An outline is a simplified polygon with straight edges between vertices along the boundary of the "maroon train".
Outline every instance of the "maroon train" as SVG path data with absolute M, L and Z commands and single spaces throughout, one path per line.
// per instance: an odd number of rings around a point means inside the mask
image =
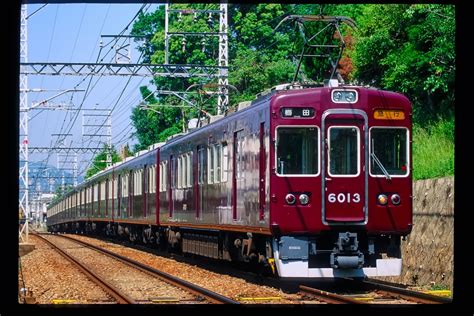
M 401 271 L 400 239 L 410 233 L 412 224 L 411 126 L 412 108 L 408 99 L 401 94 L 358 86 L 339 86 L 332 81 L 330 85 L 315 87 L 281 85 L 253 101 L 239 104 L 239 110 L 171 139 L 112 166 L 79 185 L 48 209 L 48 230 L 54 232 L 96 233 L 127 238 L 133 241 L 164 246 L 176 251 L 227 260 L 259 262 L 270 267 L 281 277 L 354 277 L 399 275 Z

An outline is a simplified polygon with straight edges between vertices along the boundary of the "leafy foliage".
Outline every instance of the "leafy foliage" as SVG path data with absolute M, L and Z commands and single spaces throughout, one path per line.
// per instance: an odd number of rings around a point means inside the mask
M 102 151 L 94 157 L 91 167 L 87 170 L 86 175 L 86 179 L 90 178 L 91 177 L 95 174 L 106 168 L 106 164 L 107 154 L 110 152 L 112 156 L 112 164 L 121 160 L 118 154 L 114 148 L 115 147 L 110 148 L 106 145 L 104 145 L 104 147 Z
M 357 42 L 351 54 L 356 70 L 353 76 L 360 82 L 403 93 L 414 103 L 414 121 L 421 123 L 435 121 L 439 117 L 451 117 L 454 113 L 455 85 L 455 27 L 454 18 L 455 10 L 453 5 L 414 4 L 412 5 L 368 5 L 363 7 L 363 14 L 358 18 L 359 30 L 357 36 Z
M 440 4 L 296 4 L 229 4 L 229 83 L 237 88 L 239 92 L 230 94 L 230 106 L 234 105 L 241 101 L 253 99 L 256 93 L 278 84 L 292 82 L 303 45 L 312 35 L 319 34 L 308 44 L 340 44 L 339 34 L 332 28 L 324 29 L 325 23 L 310 22 L 299 25 L 295 23 L 278 23 L 289 14 L 348 16 L 356 22 L 357 26 L 355 30 L 345 27 L 340 28 L 345 44 L 345 49 L 338 66 L 339 72 L 346 81 L 404 93 L 413 102 L 417 142 L 414 151 L 421 154 L 422 137 L 434 137 L 441 142 L 452 142 L 453 129 L 446 128 L 436 133 L 432 131 L 440 124 L 446 127 L 454 126 L 455 76 L 455 6 Z M 131 116 L 138 143 L 133 150 L 141 150 L 185 129 L 187 120 L 202 114 L 200 109 L 215 115 L 216 97 L 203 95 L 205 80 L 197 78 L 173 78 L 154 77 L 149 87 L 141 87 L 142 103 L 152 110 L 144 110 L 137 106 Z M 206 37 L 204 42 L 193 37 L 171 36 L 169 42 L 169 64 L 182 64 L 216 65 L 218 57 L 218 37 Z M 146 35 L 150 40 L 141 47 L 145 62 L 165 64 L 164 6 L 160 6 L 155 12 L 142 14 L 133 26 L 132 35 Z M 210 19 L 202 15 L 170 13 L 169 32 L 217 32 L 219 27 L 217 15 Z M 306 57 L 302 63 L 298 80 L 311 80 L 319 82 L 329 77 L 330 63 L 327 59 Z M 192 91 L 189 100 L 199 106 L 193 107 L 174 96 L 156 93 L 153 85 L 157 90 Z M 172 8 L 217 9 L 219 4 L 177 4 Z M 454 170 L 452 160 L 443 157 L 445 166 L 443 170 Z M 309 54 L 324 54 L 329 52 L 320 49 L 312 48 L 305 51 Z
M 56 187 L 56 189 L 54 193 L 55 194 L 51 202 L 52 203 L 54 203 L 60 200 L 61 200 L 62 196 L 66 194 L 73 189 L 73 186 L 71 185 L 66 185 L 64 188 L 61 186 Z

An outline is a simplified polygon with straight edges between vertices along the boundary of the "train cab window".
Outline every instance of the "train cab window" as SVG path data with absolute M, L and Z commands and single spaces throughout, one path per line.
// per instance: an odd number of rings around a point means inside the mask
M 334 176 L 355 176 L 359 174 L 359 129 L 354 126 L 343 126 L 339 127 L 329 127 L 329 145 L 328 149 L 329 153 L 329 175 Z
M 319 154 L 319 135 L 317 127 L 278 127 L 276 143 L 277 151 L 276 159 L 277 167 L 276 165 L 277 174 L 282 175 L 317 175 L 319 162 L 318 160 Z
M 407 176 L 409 171 L 408 164 L 408 130 L 405 128 L 383 128 L 375 127 L 370 130 L 370 154 L 371 152 L 370 174 L 376 176 L 385 176 L 384 172 L 381 167 L 383 167 L 388 174 L 394 176 Z

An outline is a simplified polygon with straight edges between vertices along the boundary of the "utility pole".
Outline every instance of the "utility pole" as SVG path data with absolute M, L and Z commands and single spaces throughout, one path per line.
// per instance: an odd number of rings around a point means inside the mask
M 219 35 L 219 61 L 218 65 L 226 68 L 220 68 L 218 80 L 219 88 L 218 102 L 217 115 L 221 115 L 224 114 L 229 104 L 228 87 L 228 27 L 227 4 L 220 3 L 220 8 L 221 14 L 220 12 Z
M 219 4 L 219 10 L 180 9 L 170 9 L 170 4 L 166 2 L 165 7 L 165 64 L 169 65 L 169 59 L 170 55 L 169 46 L 169 41 L 172 36 L 177 36 L 182 38 L 182 42 L 183 52 L 186 48 L 187 37 L 200 37 L 203 45 L 203 52 L 207 37 L 218 37 L 219 43 L 219 51 L 217 64 L 218 72 L 218 82 L 217 115 L 223 115 L 229 104 L 228 87 L 228 23 L 227 4 Z M 212 22 L 213 15 L 218 14 L 219 16 L 219 32 L 169 32 L 170 18 L 170 13 L 178 14 L 178 20 L 182 17 L 183 14 L 193 14 L 196 21 L 198 15 L 208 14 L 208 22 Z
M 125 35 L 101 35 L 102 38 L 113 38 L 113 42 L 115 39 L 114 51 L 115 49 L 115 57 L 114 59 L 117 64 L 130 64 L 132 59 L 131 50 L 131 38 L 140 39 L 145 39 L 145 36 Z M 124 39 L 122 43 L 118 44 L 119 39 Z
M 22 71 L 24 67 L 20 66 L 20 116 L 20 137 L 19 152 L 20 168 L 19 172 L 20 182 L 20 194 L 19 207 L 22 212 L 25 219 L 25 222 L 19 233 L 20 240 L 22 238 L 22 234 L 24 231 L 26 238 L 24 242 L 28 243 L 28 235 L 29 199 L 29 192 L 28 187 L 29 183 L 28 174 L 28 99 L 27 97 L 28 81 L 27 75 Z M 23 4 L 21 7 L 20 41 L 20 63 L 28 63 L 27 36 L 27 5 Z M 23 184 L 23 194 L 21 188 Z
M 91 143 L 94 139 L 100 143 L 105 143 L 107 146 L 106 166 L 108 167 L 112 165 L 112 152 L 111 154 L 112 146 L 112 111 L 108 109 L 98 109 L 97 108 L 89 110 L 90 112 L 83 111 L 82 122 L 82 137 L 88 137 Z M 107 140 L 103 141 L 104 136 Z

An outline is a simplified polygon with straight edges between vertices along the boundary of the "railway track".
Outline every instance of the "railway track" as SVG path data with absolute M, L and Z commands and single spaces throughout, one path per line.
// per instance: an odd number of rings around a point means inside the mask
M 266 278 L 247 271 L 235 271 L 231 268 L 229 271 L 220 264 L 215 267 L 211 263 L 205 269 L 220 270 L 220 273 L 231 274 L 245 279 L 250 282 L 275 288 L 279 288 L 287 293 L 298 293 L 299 298 L 285 298 L 287 303 L 294 304 L 320 303 L 335 304 L 437 304 L 452 303 L 451 299 L 444 297 L 437 296 L 402 288 L 401 285 L 370 279 L 362 280 L 346 278 L 334 280 L 334 286 L 324 282 L 313 283 L 302 285 L 295 284 L 290 286 L 293 290 L 285 289 L 282 282 L 273 278 Z M 136 264 L 140 266 L 147 271 L 153 271 L 154 269 L 135 261 L 77 239 L 70 237 L 61 235 L 61 237 L 69 239 L 88 247 L 98 250 L 111 256 L 118 260 L 122 260 Z M 220 302 L 232 304 L 239 303 L 228 298 L 217 294 L 217 298 L 213 302 L 213 297 L 205 299 L 216 304 Z M 181 284 L 189 285 L 189 282 L 171 276 L 172 281 L 167 282 L 175 282 L 178 287 Z M 199 289 L 193 292 L 197 295 L 204 297 L 209 290 L 204 289 L 204 293 Z M 158 271 L 160 277 L 169 278 L 168 274 Z M 180 258 L 185 261 L 196 264 L 191 258 Z M 266 301 L 270 304 L 277 302 L 267 297 Z M 217 293 L 212 292 L 211 297 Z M 190 287 L 196 287 L 193 283 Z
M 300 294 L 304 297 L 313 297 L 322 302 L 330 304 L 371 304 L 375 303 L 394 304 L 442 304 L 451 303 L 453 299 L 429 294 L 395 286 L 396 285 L 369 279 L 363 280 L 343 279 L 351 283 L 349 292 L 353 291 L 353 287 L 359 290 L 367 291 L 362 294 L 340 294 L 326 291 L 302 285 L 299 286 Z
M 81 262 L 60 248 L 42 235 L 54 236 L 75 243 L 113 259 L 119 261 L 123 264 L 162 281 L 174 287 L 178 288 L 191 294 L 196 297 L 196 301 L 200 302 L 205 301 L 214 304 L 240 304 L 229 298 L 181 279 L 138 262 L 85 242 L 80 240 L 61 235 L 39 234 L 34 234 L 44 240 L 64 257 L 73 263 L 92 280 L 99 285 L 120 304 L 136 304 L 142 301 L 134 299 L 106 280 L 97 273 Z M 176 299 L 159 298 L 148 302 L 158 303 L 163 302 L 176 302 Z
M 415 291 L 408 289 L 399 287 L 375 280 L 367 279 L 368 280 L 356 281 L 354 282 L 359 282 L 363 287 L 370 290 L 374 290 L 379 293 L 386 296 L 405 299 L 406 300 L 421 304 L 441 304 L 452 303 L 452 299 L 435 295 L 428 294 L 421 292 Z

